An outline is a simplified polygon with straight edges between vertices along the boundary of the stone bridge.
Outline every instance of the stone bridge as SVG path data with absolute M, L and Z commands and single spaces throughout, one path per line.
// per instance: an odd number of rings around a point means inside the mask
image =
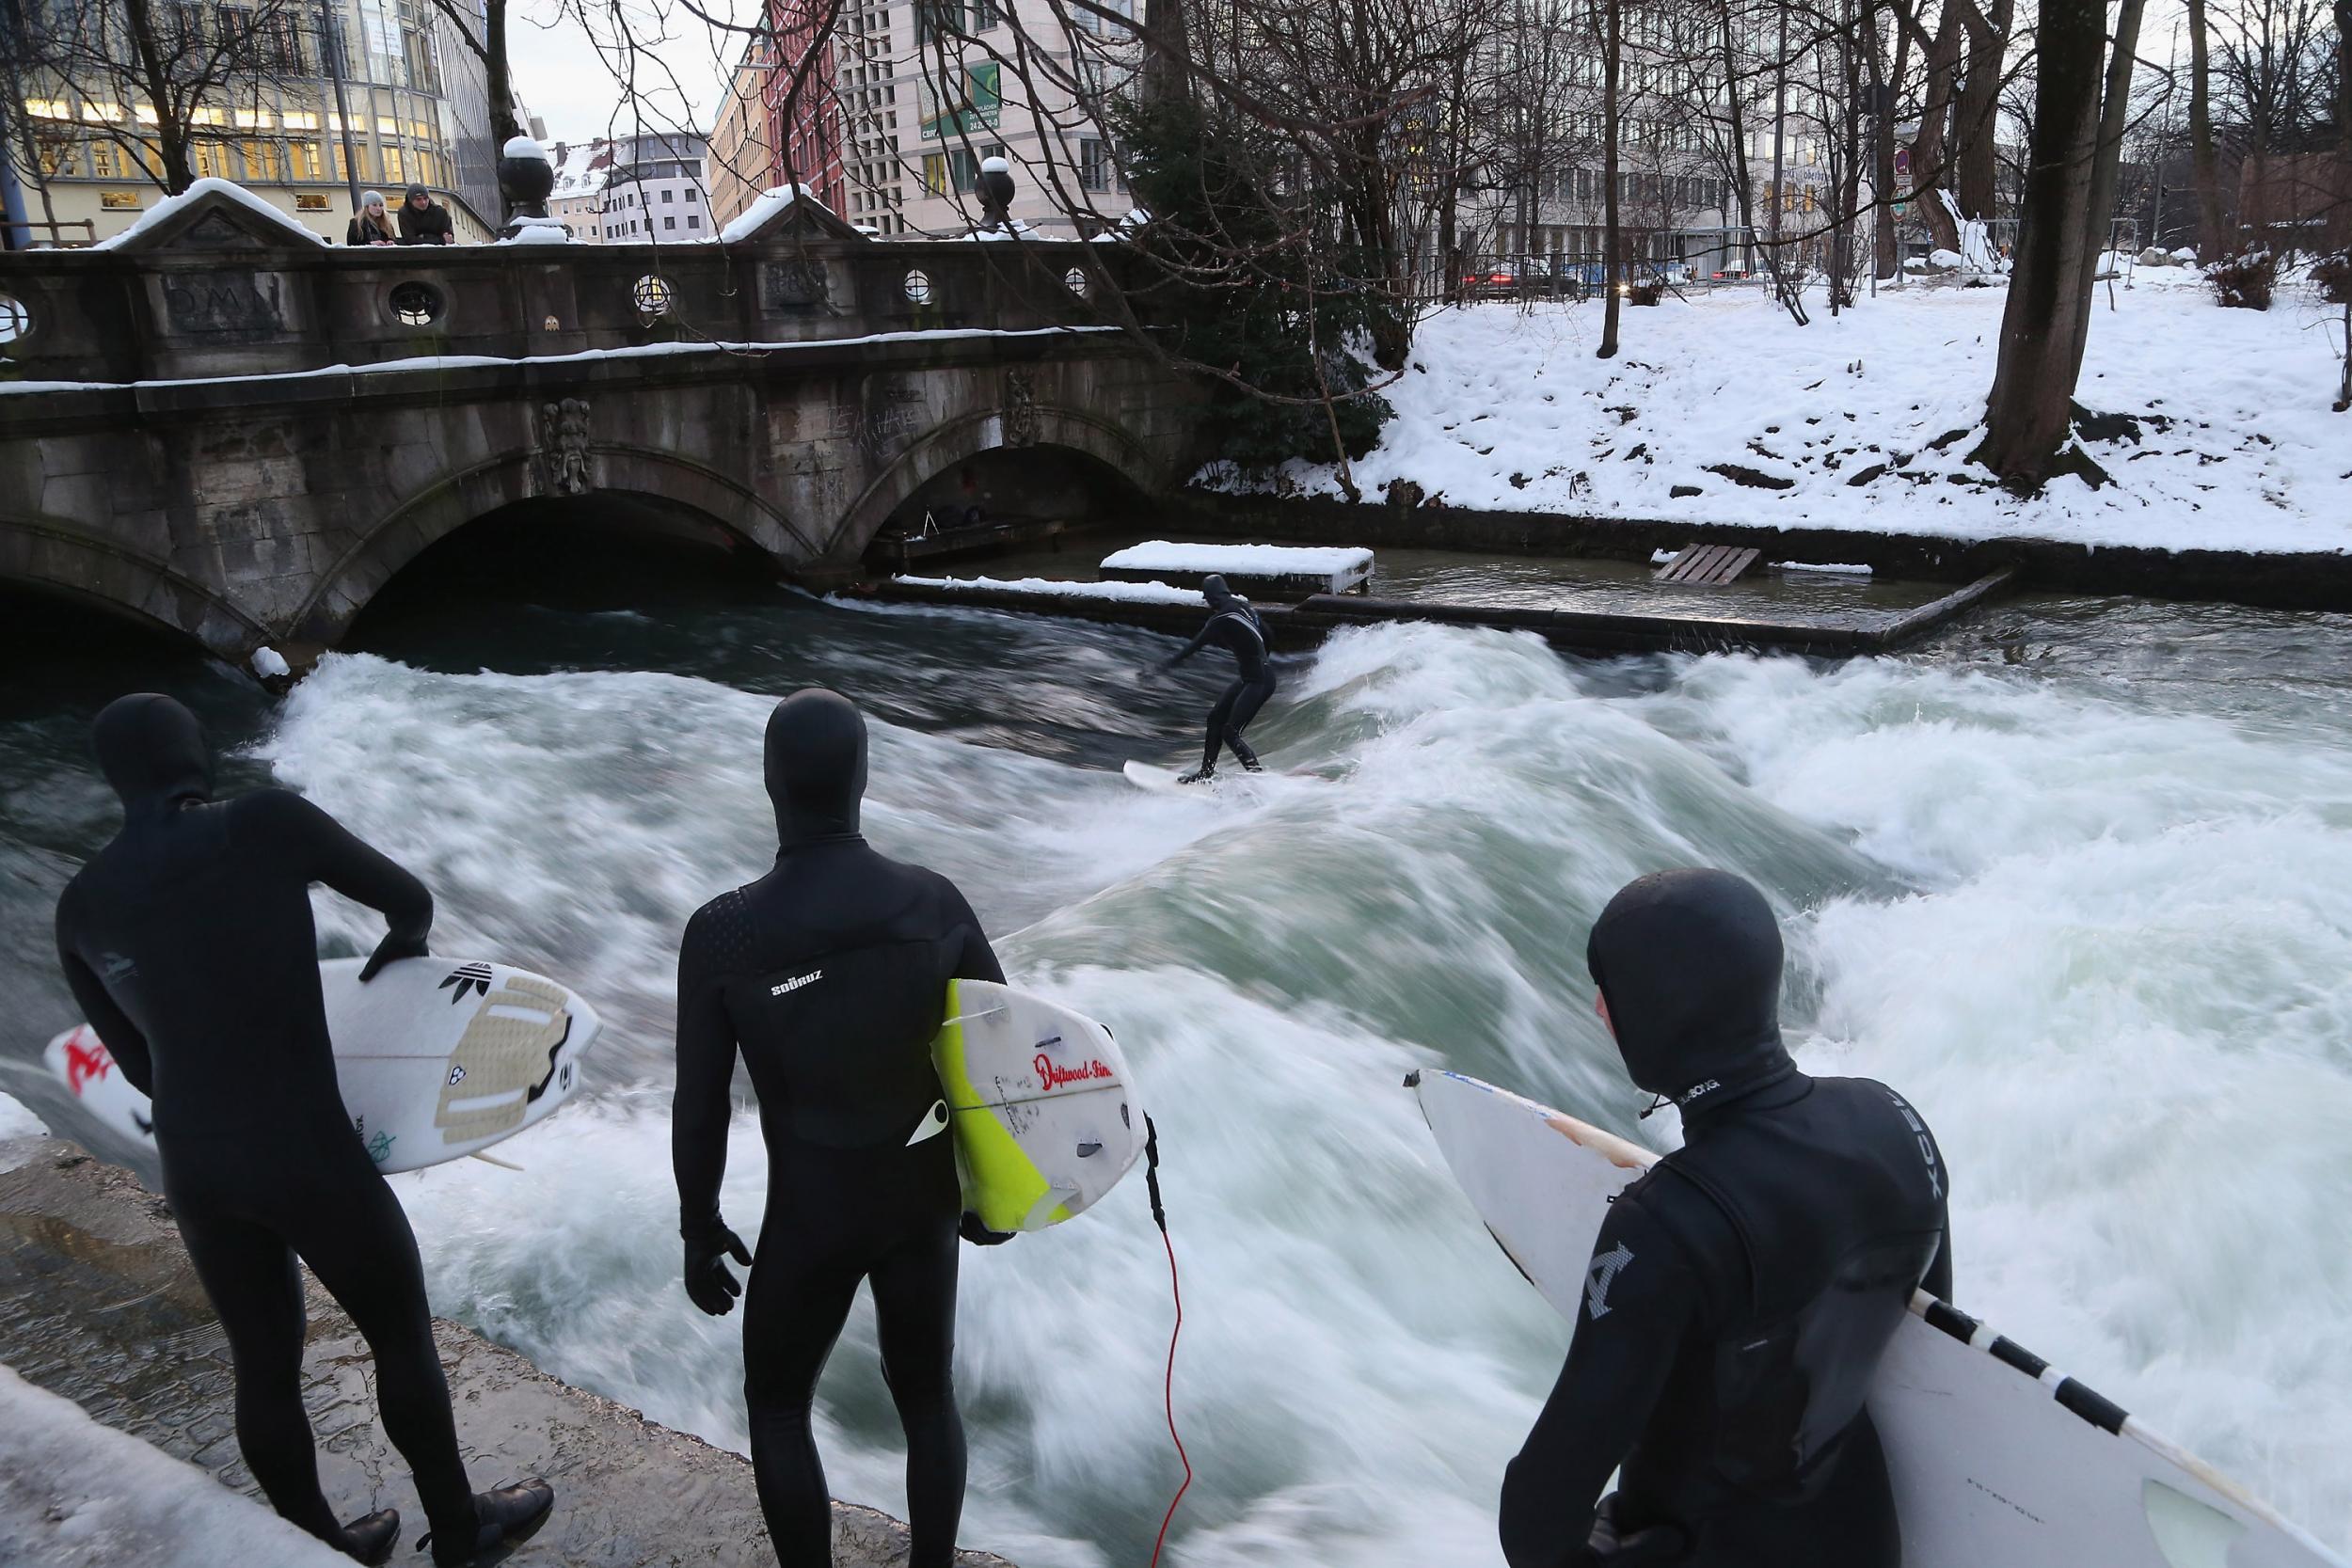
M 810 203 L 783 203 L 729 244 L 327 248 L 232 188 L 199 188 L 105 249 L 1 254 L 0 373 L 0 581 L 29 583 L 130 610 L 236 659 L 267 642 L 302 652 L 336 643 L 382 584 L 443 535 L 507 507 L 605 497 L 733 536 L 780 572 L 820 581 L 848 574 L 882 527 L 988 495 L 993 515 L 1099 507 L 1168 490 L 1189 469 L 1194 391 L 1114 322 L 1129 254 L 1112 243 L 879 243 Z

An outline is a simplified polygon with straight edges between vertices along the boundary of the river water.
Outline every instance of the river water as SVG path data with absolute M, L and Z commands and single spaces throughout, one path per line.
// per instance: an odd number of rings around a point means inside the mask
M 1139 632 L 987 613 L 854 610 L 643 564 L 579 580 L 493 553 L 409 582 L 281 706 L 186 655 L 23 605 L 0 687 L 0 1084 L 68 1133 L 80 1131 L 30 1063 L 72 1012 L 46 945 L 54 893 L 115 816 L 83 751 L 88 715 L 123 689 L 178 691 L 234 752 L 227 782 L 293 784 L 427 878 L 439 898 L 438 951 L 489 953 L 573 979 L 608 1016 L 588 1100 L 507 1148 L 522 1174 L 469 1163 L 395 1180 L 423 1243 L 436 1303 L 561 1375 L 729 1447 L 744 1448 L 738 1319 L 704 1319 L 679 1290 L 666 1111 L 674 942 L 699 902 L 762 871 L 773 849 L 758 738 L 775 696 L 820 681 L 855 695 L 874 721 L 870 837 L 963 886 L 1016 979 L 1101 1015 L 1129 1049 L 1160 1124 L 1187 1312 L 1175 1401 L 1199 1472 L 1169 1557 L 1185 1567 L 1491 1565 L 1497 1480 L 1555 1371 L 1562 1329 L 1481 1233 L 1398 1085 L 1412 1066 L 1438 1062 L 1501 1081 L 1663 1145 L 1592 1015 L 1581 952 L 1591 918 L 1630 876 L 1676 863 L 1728 865 L 1765 885 L 1784 914 L 1792 961 L 1784 1016 L 1804 1064 L 1893 1082 L 1933 1121 L 1953 1174 L 1960 1302 L 2221 1465 L 2336 1546 L 2352 1536 L 2352 683 L 2344 619 L 2106 601 L 2016 601 L 1904 657 L 1835 665 L 1732 656 L 1575 662 L 1524 638 L 1429 627 L 1360 628 L 1291 660 L 1254 739 L 1286 775 L 1198 800 L 1140 793 L 1117 774 L 1126 756 L 1180 761 L 1218 672 L 1137 678 L 1172 643 Z M 1140 1565 L 1177 1475 L 1160 1411 L 1169 1280 L 1138 1178 L 1081 1222 L 965 1259 L 959 1364 L 974 1458 L 964 1539 L 1035 1568 Z M 897 1435 L 862 1305 L 824 1385 L 821 1436 L 835 1494 L 898 1509 Z M 746 1234 L 757 1225 L 764 1162 L 749 1108 L 737 1122 L 725 1203 Z M 374 927 L 322 894 L 325 944 L 364 952 Z

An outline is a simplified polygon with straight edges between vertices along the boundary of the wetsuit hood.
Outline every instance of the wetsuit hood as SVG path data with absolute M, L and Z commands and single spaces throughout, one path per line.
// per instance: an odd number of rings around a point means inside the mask
M 1712 869 L 1678 869 L 1644 876 L 1614 895 L 1592 929 L 1587 955 L 1590 973 L 1599 986 L 1629 1072 L 1638 1087 L 1689 1107 L 1702 1097 L 1723 1092 L 1726 1098 L 1795 1072 L 1779 1033 L 1777 1006 L 1785 950 L 1772 908 L 1756 888 L 1737 876 Z
M 1243 607 L 1246 603 L 1232 592 L 1222 576 L 1211 574 L 1202 580 L 1202 593 L 1212 611 L 1221 612 Z
M 862 714 L 849 699 L 824 689 L 806 689 L 778 702 L 767 725 L 764 760 L 766 786 L 775 811 L 780 848 L 831 839 L 853 838 L 859 835 L 861 804 L 867 782 L 867 736 Z
M 213 756 L 197 717 L 179 701 L 158 693 L 138 693 L 119 698 L 103 709 L 93 723 L 93 747 L 102 770 L 130 813 L 211 799 L 214 781 Z

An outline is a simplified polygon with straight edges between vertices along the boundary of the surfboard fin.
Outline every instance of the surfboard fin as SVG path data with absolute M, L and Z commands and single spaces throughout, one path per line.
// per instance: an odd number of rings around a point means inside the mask
M 474 1151 L 469 1157 L 511 1172 L 521 1173 L 525 1168 L 518 1164 L 490 1155 L 483 1151 Z

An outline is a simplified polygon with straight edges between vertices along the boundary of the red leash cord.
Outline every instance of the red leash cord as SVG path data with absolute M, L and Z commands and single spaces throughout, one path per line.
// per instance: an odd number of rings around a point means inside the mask
M 1174 1420 L 1172 1398 L 1173 1367 L 1184 1319 L 1180 1275 L 1167 1227 L 1157 1176 L 1158 1159 L 1155 1127 L 1147 1114 L 1147 1181 L 1152 1215 L 1168 1253 L 1175 1311 L 1164 1380 L 1164 1405 L 1170 1436 L 1184 1468 L 1184 1480 L 1164 1516 L 1151 1559 L 1152 1568 L 1157 1568 L 1173 1516 L 1194 1480 L 1189 1459 Z

